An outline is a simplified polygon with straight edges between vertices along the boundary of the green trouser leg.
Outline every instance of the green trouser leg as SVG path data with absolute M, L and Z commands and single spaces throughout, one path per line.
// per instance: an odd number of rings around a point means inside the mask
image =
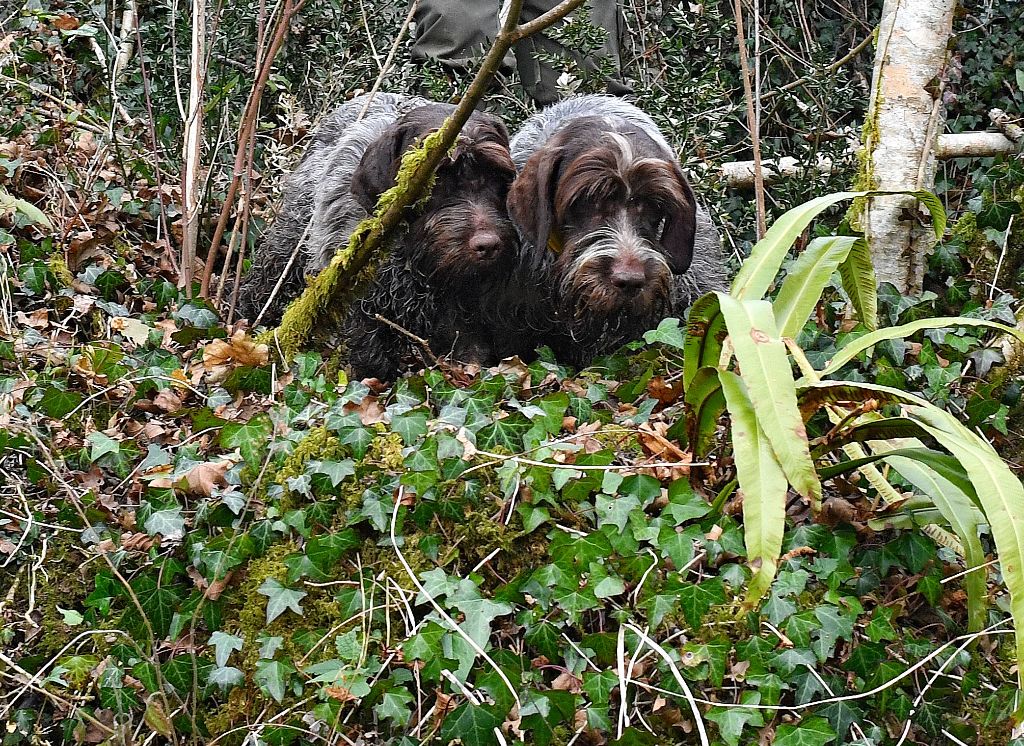
M 414 15 L 416 34 L 412 50 L 412 58 L 421 60 L 429 58 L 440 60 L 445 65 L 458 68 L 466 68 L 472 60 L 481 57 L 490 46 L 498 32 L 498 16 L 500 0 L 421 0 Z
M 466 68 L 473 59 L 481 56 L 491 44 L 498 30 L 499 0 L 420 0 L 415 14 L 416 36 L 412 50 L 413 59 L 434 58 L 451 67 Z M 515 55 L 524 89 L 533 100 L 542 105 L 558 100 L 556 81 L 560 73 L 549 65 L 538 63 L 535 52 L 571 57 L 590 70 L 596 70 L 597 66 L 592 59 L 585 59 L 544 35 L 537 34 L 516 45 Z M 607 84 L 610 93 L 628 93 L 628 89 L 617 80 L 620 67 L 619 46 L 622 19 L 617 0 L 587 0 L 592 23 L 608 31 L 606 40 L 596 55 L 610 59 L 617 74 Z M 556 5 L 559 0 L 525 0 L 520 21 L 531 21 Z

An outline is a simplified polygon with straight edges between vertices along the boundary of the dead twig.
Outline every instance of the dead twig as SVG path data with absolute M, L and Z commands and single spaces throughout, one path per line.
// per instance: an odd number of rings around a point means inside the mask
M 388 319 L 380 314 L 375 314 L 374 318 L 412 341 L 421 348 L 431 365 L 441 366 L 441 362 L 431 349 L 428 341 L 395 322 Z
M 207 257 L 199 294 L 208 298 L 213 270 L 227 224 L 233 208 L 236 195 L 244 173 L 245 158 L 248 151 L 249 139 L 255 136 L 256 122 L 263 91 L 269 78 L 273 62 L 287 35 L 292 20 L 305 4 L 306 0 L 285 0 L 285 7 L 276 24 L 271 43 L 243 111 L 237 142 L 233 171 L 232 175 Z
M 758 239 L 764 236 L 766 230 L 766 219 L 764 183 L 761 160 L 760 140 L 755 109 L 750 72 L 747 55 L 743 16 L 742 0 L 734 0 L 734 9 L 742 79 L 746 104 L 748 128 L 751 136 L 754 164 L 755 194 L 755 201 L 757 217 L 757 233 Z

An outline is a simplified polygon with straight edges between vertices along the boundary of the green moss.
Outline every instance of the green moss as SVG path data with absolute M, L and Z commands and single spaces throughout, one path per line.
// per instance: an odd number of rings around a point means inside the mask
M 224 629 L 243 637 L 245 642 L 239 667 L 248 674 L 245 683 L 232 689 L 226 701 L 205 717 L 205 723 L 212 737 L 221 735 L 251 719 L 252 707 L 258 705 L 268 716 L 292 706 L 290 695 L 280 705 L 268 699 L 259 689 L 252 677 L 260 657 L 259 638 L 277 636 L 283 639 L 281 648 L 275 657 L 281 660 L 296 662 L 303 659 L 307 665 L 331 658 L 331 645 L 323 645 L 306 658 L 307 651 L 296 642 L 295 633 L 312 630 L 325 633 L 340 621 L 340 609 L 330 588 L 303 586 L 307 594 L 301 601 L 302 615 L 286 612 L 268 624 L 266 616 L 267 598 L 258 591 L 266 580 L 273 579 L 287 585 L 288 567 L 283 563 L 287 557 L 300 550 L 290 542 L 272 546 L 265 555 L 249 562 L 245 579 L 228 600 L 225 610 Z
M 47 264 L 48 268 L 62 287 L 70 287 L 74 281 L 74 277 L 69 268 L 65 260 L 61 251 L 57 250 L 50 254 L 47 260 Z
M 875 109 L 869 113 L 862 128 L 861 145 L 856 154 L 857 168 L 851 187 L 852 191 L 869 191 L 877 188 L 877 180 L 874 175 L 872 155 L 878 141 L 877 107 L 881 102 L 881 95 L 879 92 Z M 847 220 L 853 229 L 862 231 L 861 217 L 867 204 L 867 199 L 863 197 L 856 197 L 847 212 Z
M 1010 232 L 1007 242 L 1007 250 L 1001 270 L 999 280 L 1000 285 L 1019 289 L 1022 284 L 1021 279 L 1021 271 L 1024 266 L 1024 186 L 1014 189 L 1010 197 L 1020 208 L 1010 228 Z
M 364 462 L 373 464 L 384 470 L 399 472 L 403 470 L 404 464 L 404 457 L 402 453 L 403 442 L 399 434 L 386 431 L 383 425 L 378 425 L 377 430 L 379 434 L 371 441 Z
M 883 100 L 880 90 L 875 91 L 874 107 L 867 112 L 861 134 L 861 145 L 856 154 L 857 168 L 851 187 L 852 191 L 869 191 L 877 188 L 877 180 L 874 175 L 872 155 L 879 139 L 878 110 Z M 846 215 L 846 220 L 854 230 L 862 231 L 861 218 L 867 202 L 866 198 L 860 197 L 854 199 Z M 877 49 L 879 27 L 876 26 L 873 33 L 874 39 L 873 46 Z M 877 81 L 877 86 L 882 83 Z
M 77 546 L 63 539 L 64 534 L 57 534 L 47 549 L 47 573 L 36 573 L 35 610 L 41 631 L 33 643 L 33 651 L 44 656 L 54 655 L 66 645 L 71 631 L 64 620 L 64 614 L 57 608 L 76 609 L 80 606 L 93 582 L 94 564 L 83 562 L 84 557 Z M 66 582 L 70 578 L 76 578 L 75 582 Z
M 962 256 L 970 263 L 974 276 L 981 278 L 993 276 L 998 262 L 998 254 L 993 251 L 993 247 L 977 224 L 977 215 L 973 212 L 965 212 L 954 224 L 951 230 L 951 238 L 963 244 Z
M 310 430 L 304 438 L 298 443 L 282 465 L 274 472 L 273 481 L 285 488 L 285 497 L 280 508 L 285 509 L 292 507 L 290 498 L 291 494 L 287 488 L 287 482 L 304 474 L 308 463 L 313 459 L 328 460 L 337 460 L 344 456 L 344 448 L 337 437 L 333 436 L 324 425 Z

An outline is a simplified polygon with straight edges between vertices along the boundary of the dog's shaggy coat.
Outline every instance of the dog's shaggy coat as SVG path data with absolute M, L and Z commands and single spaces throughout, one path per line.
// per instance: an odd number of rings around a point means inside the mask
M 342 332 L 349 364 L 357 376 L 390 379 L 402 371 L 422 365 L 422 350 L 412 340 L 376 319 L 378 314 L 428 341 L 433 352 L 469 362 L 488 362 L 493 356 L 481 309 L 494 283 L 507 277 L 515 255 L 515 234 L 505 212 L 506 195 L 515 173 L 508 149 L 508 134 L 498 119 L 476 112 L 466 125 L 454 150 L 439 167 L 429 199 L 414 209 L 406 231 L 391 247 L 363 298 L 343 312 Z M 323 269 L 361 221 L 372 211 L 380 195 L 394 183 L 403 153 L 442 123 L 455 107 L 414 97 L 378 93 L 370 100 L 364 95 L 342 105 L 321 124 L 295 171 L 285 179 L 283 203 L 275 223 L 260 247 L 240 294 L 240 315 L 255 320 L 282 274 L 286 274 L 282 288 L 263 316 L 264 321 L 276 323 L 288 302 L 300 293 L 307 277 Z M 299 255 L 288 272 L 284 271 L 297 246 Z
M 637 337 L 668 315 L 681 315 L 701 294 L 727 286 L 720 240 L 707 212 L 699 205 L 668 143 L 651 118 L 633 105 L 615 97 L 592 95 L 568 99 L 531 116 L 511 140 L 512 156 L 519 173 L 509 195 L 508 207 L 521 239 L 521 262 L 508 304 L 514 307 L 501 338 L 504 353 L 528 354 L 533 345 L 548 344 L 562 360 L 580 365 Z

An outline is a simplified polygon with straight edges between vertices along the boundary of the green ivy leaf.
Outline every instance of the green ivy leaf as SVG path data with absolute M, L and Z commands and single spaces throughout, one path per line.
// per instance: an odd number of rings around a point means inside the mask
M 569 394 L 559 392 L 530 403 L 540 409 L 540 414 L 530 418 L 534 424 L 540 425 L 546 434 L 553 435 L 561 432 L 566 411 L 569 405 Z
M 330 481 L 332 487 L 336 487 L 347 478 L 355 474 L 355 466 L 353 460 L 347 459 L 339 462 L 335 461 L 320 461 L 316 463 L 313 473 L 326 475 Z
M 797 725 L 782 724 L 777 730 L 773 746 L 822 746 L 836 739 L 836 735 L 826 719 L 819 717 L 807 717 Z
M 662 515 L 669 518 L 677 525 L 693 519 L 702 517 L 710 512 L 710 505 L 693 491 L 688 477 L 683 477 L 673 481 L 668 489 L 669 497 L 669 503 L 662 509 Z
M 86 435 L 86 442 L 90 444 L 89 457 L 94 463 L 105 455 L 112 454 L 117 455 L 120 451 L 120 443 L 102 432 L 95 431 Z
M 244 675 L 242 671 L 233 667 L 227 666 L 225 667 L 215 668 L 210 671 L 208 678 L 208 682 L 212 685 L 218 686 L 222 691 L 238 685 L 244 681 Z
M 299 602 L 306 596 L 307 592 L 287 588 L 274 578 L 267 578 L 257 592 L 268 597 L 266 616 L 267 625 L 271 623 L 286 610 L 290 609 L 300 617 L 304 614 Z
M 721 579 L 713 578 L 698 584 L 684 583 L 677 592 L 680 607 L 689 625 L 693 628 L 699 627 L 705 614 L 709 611 L 712 605 L 725 603 L 726 599 L 724 588 Z
M 680 322 L 678 318 L 666 318 L 661 321 L 656 329 L 645 332 L 643 336 L 645 342 L 649 344 L 660 343 L 678 349 L 682 350 L 684 345 L 684 340 L 683 331 L 680 326 Z
M 254 677 L 256 682 L 264 692 L 273 698 L 276 702 L 280 703 L 284 700 L 288 679 L 295 670 L 293 666 L 282 661 L 261 659 L 257 662 Z
M 806 611 L 789 617 L 786 621 L 784 630 L 787 636 L 796 647 L 806 648 L 810 647 L 812 632 L 819 629 L 822 625 L 812 611 Z
M 883 643 L 862 643 L 854 648 L 845 665 L 846 669 L 852 671 L 865 680 L 870 680 L 878 667 L 888 656 Z
M 620 684 L 614 671 L 607 670 L 596 672 L 584 672 L 582 688 L 590 702 L 597 706 L 603 707 L 609 705 L 612 691 Z
M 650 502 L 661 496 L 661 481 L 648 475 L 631 475 L 624 478 L 619 486 L 618 493 L 621 497 L 632 497 L 645 506 Z
M 391 430 L 402 437 L 403 443 L 407 446 L 411 446 L 426 434 L 427 430 L 428 413 L 420 408 L 392 417 Z
M 426 661 L 441 657 L 441 640 L 447 631 L 435 623 L 428 623 L 421 631 L 408 639 L 402 646 L 403 654 L 406 660 L 419 660 Z
M 345 529 L 341 531 L 311 538 L 307 544 L 305 553 L 311 564 L 322 573 L 326 573 L 343 554 L 349 549 L 359 546 L 361 540 L 353 529 Z
M 379 703 L 374 706 L 373 711 L 379 718 L 390 721 L 399 727 L 407 725 L 411 718 L 411 707 L 416 698 L 409 691 L 399 688 L 394 688 L 384 693 Z
M 445 745 L 457 739 L 466 746 L 491 746 L 497 742 L 494 731 L 501 726 L 503 719 L 492 705 L 476 705 L 467 702 L 458 707 L 446 717 L 440 731 L 440 736 Z
M 151 536 L 161 535 L 167 540 L 180 540 L 184 535 L 185 521 L 181 513 L 181 508 L 174 508 L 157 511 L 151 514 L 144 524 L 146 532 Z
M 611 576 L 607 576 L 595 585 L 594 594 L 598 599 L 605 599 L 620 595 L 625 591 L 625 586 L 623 581 L 619 578 Z
M 635 496 L 625 495 L 618 497 L 610 497 L 601 493 L 595 500 L 595 508 L 598 520 L 597 524 L 599 528 L 606 526 L 614 526 L 620 533 L 625 529 L 632 511 L 641 507 L 641 503 Z
M 249 421 L 242 423 L 226 423 L 223 427 L 219 437 L 221 446 L 227 449 L 238 448 L 246 463 L 254 467 L 258 467 L 261 453 L 266 446 L 274 427 L 268 415 L 259 414 L 252 417 Z
M 33 295 L 42 295 L 46 289 L 46 282 L 47 278 L 50 273 L 45 264 L 41 262 L 35 262 L 22 266 L 19 271 L 19 279 L 27 291 Z
M 218 630 L 212 633 L 208 644 L 215 648 L 215 661 L 218 668 L 224 667 L 232 651 L 240 651 L 244 643 L 244 637 L 233 635 Z
M 530 735 L 532 744 L 539 746 L 547 746 L 555 739 L 557 727 L 570 722 L 575 711 L 574 697 L 570 692 L 557 690 L 541 692 L 530 692 L 520 712 L 523 719 L 523 727 Z
M 764 720 L 760 710 L 731 707 L 729 708 L 714 708 L 706 715 L 707 719 L 717 724 L 721 738 L 730 746 L 738 746 L 744 728 L 748 725 L 755 727 L 760 727 L 764 725 Z M 760 694 L 756 692 L 745 692 L 741 697 L 741 704 L 748 704 L 755 705 L 760 704 Z
M 795 604 L 790 601 L 782 598 L 774 592 L 769 595 L 769 597 L 762 607 L 761 613 L 767 616 L 769 621 L 775 625 L 779 625 L 797 612 L 797 608 Z
M 849 702 L 842 701 L 830 703 L 816 712 L 827 718 L 837 734 L 838 741 L 842 744 L 849 733 L 851 725 L 863 718 L 863 713 Z
M 77 392 L 67 391 L 61 384 L 52 384 L 46 388 L 42 397 L 39 402 L 39 406 L 47 416 L 56 419 L 63 418 L 77 408 L 83 400 L 83 396 Z
M 648 618 L 652 627 L 656 629 L 660 626 L 666 615 L 674 611 L 676 607 L 677 597 L 673 594 L 655 594 L 648 600 L 647 607 Z
M 694 542 L 703 540 L 704 534 L 699 526 L 690 526 L 680 531 L 668 525 L 663 525 L 659 533 L 657 545 L 661 552 L 662 556 L 669 557 L 677 570 L 681 569 L 689 563 L 695 555 Z
M 513 613 L 513 607 L 509 604 L 496 602 L 480 597 L 475 585 L 469 580 L 463 580 L 460 585 L 460 592 L 449 597 L 448 602 L 464 614 L 465 618 L 459 625 L 480 647 L 486 646 L 490 635 L 492 621 L 498 617 Z M 463 592 L 467 585 L 473 587 L 473 593 Z
M 496 448 L 503 448 L 512 453 L 517 452 L 522 449 L 523 437 L 533 424 L 523 414 L 516 412 L 481 429 L 477 434 L 477 446 L 483 450 L 492 451 Z
M 132 581 L 131 586 L 141 607 L 152 627 L 155 636 L 159 639 L 165 637 L 169 632 L 174 615 L 181 600 L 177 592 L 169 588 L 160 586 L 154 578 L 148 575 L 142 575 Z

